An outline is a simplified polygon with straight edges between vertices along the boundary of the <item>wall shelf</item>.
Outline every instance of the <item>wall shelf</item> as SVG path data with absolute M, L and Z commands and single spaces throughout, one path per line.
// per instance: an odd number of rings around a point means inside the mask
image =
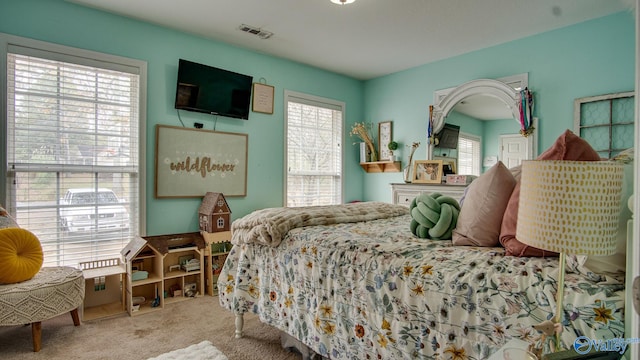
M 392 172 L 401 172 L 401 161 L 379 161 L 375 162 L 370 162 L 360 163 L 361 167 L 368 173 Z

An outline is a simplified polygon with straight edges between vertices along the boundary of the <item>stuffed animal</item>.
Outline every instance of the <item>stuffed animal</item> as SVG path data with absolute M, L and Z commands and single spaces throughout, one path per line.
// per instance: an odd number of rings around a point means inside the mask
M 452 238 L 452 232 L 456 225 L 460 209 L 459 203 L 453 198 L 436 193 L 430 194 L 422 194 L 413 199 L 410 205 L 410 212 L 412 219 L 410 224 L 410 228 L 413 234 L 420 238 L 427 238 L 436 240 Z

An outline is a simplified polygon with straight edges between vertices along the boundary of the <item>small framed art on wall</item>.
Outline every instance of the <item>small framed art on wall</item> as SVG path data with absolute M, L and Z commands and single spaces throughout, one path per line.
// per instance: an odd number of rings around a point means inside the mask
M 388 145 L 392 140 L 392 121 L 387 121 L 383 122 L 378 122 L 378 147 L 379 159 L 380 161 L 391 160 L 391 151 L 388 147 Z

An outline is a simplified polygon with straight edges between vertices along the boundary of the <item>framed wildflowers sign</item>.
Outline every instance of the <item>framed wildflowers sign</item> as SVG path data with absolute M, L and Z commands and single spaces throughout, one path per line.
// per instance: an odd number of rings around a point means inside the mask
M 248 134 L 220 132 L 161 125 L 156 125 L 155 177 L 155 198 L 171 198 L 202 197 L 209 191 L 224 193 L 225 197 L 236 196 L 246 196 L 247 164 L 247 152 Z

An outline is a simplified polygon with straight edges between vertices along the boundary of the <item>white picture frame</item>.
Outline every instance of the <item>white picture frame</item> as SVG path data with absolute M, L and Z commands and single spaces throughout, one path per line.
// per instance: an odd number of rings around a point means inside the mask
M 387 161 L 391 160 L 391 150 L 388 149 L 388 145 L 392 140 L 392 121 L 378 122 L 378 151 L 379 155 L 378 160 L 381 161 Z

